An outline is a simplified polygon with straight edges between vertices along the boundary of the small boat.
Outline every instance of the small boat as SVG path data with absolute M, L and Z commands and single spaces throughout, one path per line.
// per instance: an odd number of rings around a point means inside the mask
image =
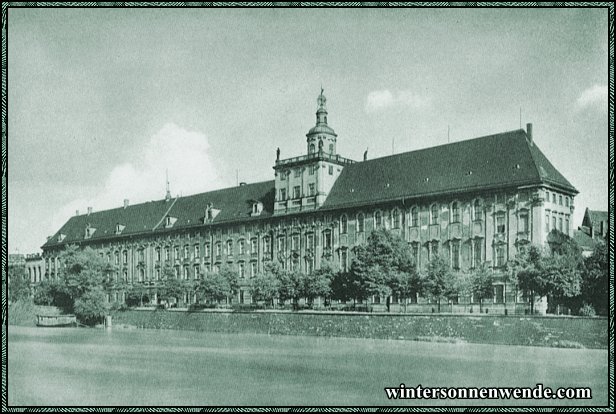
M 75 315 L 37 315 L 37 326 L 42 327 L 62 327 L 77 326 L 77 321 Z

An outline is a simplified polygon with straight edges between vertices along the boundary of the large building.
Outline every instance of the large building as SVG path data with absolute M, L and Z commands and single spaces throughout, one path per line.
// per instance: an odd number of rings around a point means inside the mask
M 486 261 L 498 274 L 508 260 L 528 243 L 543 244 L 552 228 L 571 235 L 571 216 L 577 191 L 544 155 L 534 142 L 531 123 L 521 129 L 376 159 L 355 162 L 338 154 L 336 147 L 338 136 L 328 124 L 325 96 L 320 92 L 315 124 L 306 135 L 306 153 L 282 160 L 278 150 L 274 166 L 274 180 L 250 184 L 182 197 L 171 197 L 168 191 L 164 199 L 133 205 L 127 203 L 115 209 L 73 216 L 42 246 L 45 263 L 45 277 L 58 277 L 58 253 L 67 245 L 91 246 L 117 268 L 114 279 L 149 286 L 149 300 L 157 302 L 156 287 L 164 264 L 174 266 L 178 278 L 195 279 L 226 264 L 236 269 L 244 285 L 234 300 L 249 303 L 248 279 L 262 270 L 266 261 L 279 260 L 285 268 L 309 272 L 318 267 L 323 259 L 336 260 L 344 270 L 349 266 L 353 246 L 363 243 L 373 229 L 385 227 L 399 234 L 407 241 L 420 269 L 437 253 L 447 255 L 452 268 L 466 270 Z M 504 278 L 495 284 L 493 301 L 496 305 L 520 302 L 522 297 Z M 123 292 L 117 291 L 110 300 L 122 300 Z M 184 299 L 189 303 L 194 300 L 188 293 Z M 385 298 L 372 298 L 377 303 Z

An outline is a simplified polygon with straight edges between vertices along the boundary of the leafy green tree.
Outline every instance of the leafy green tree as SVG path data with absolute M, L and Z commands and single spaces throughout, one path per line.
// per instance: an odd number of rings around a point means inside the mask
M 265 272 L 257 274 L 250 282 L 250 293 L 254 301 L 262 301 L 273 306 L 274 306 L 274 298 L 278 297 L 279 287 L 279 281 L 273 273 L 265 271 Z
M 161 275 L 161 283 L 158 290 L 158 294 L 161 300 L 165 301 L 169 303 L 173 298 L 177 303 L 183 295 L 185 291 L 185 287 L 181 280 L 176 277 L 174 269 L 169 265 L 165 265 L 162 270 Z
M 9 301 L 14 302 L 18 300 L 25 299 L 29 297 L 31 293 L 29 280 L 27 275 L 25 266 L 12 266 L 8 268 L 9 283 L 8 290 L 9 296 L 8 294 Z
M 331 286 L 332 280 L 338 271 L 337 267 L 333 262 L 326 260 L 322 261 L 319 269 L 315 269 L 312 273 L 304 275 L 303 279 L 302 296 L 306 297 L 311 306 L 317 297 L 321 297 L 327 300 L 332 294 L 332 290 Z
M 494 278 L 492 270 L 484 263 L 483 263 L 472 271 L 470 279 L 470 291 L 473 295 L 475 299 L 478 299 L 480 306 L 480 312 L 482 312 L 482 303 L 484 299 L 492 298 L 493 294 L 493 284 Z
M 292 301 L 294 308 L 297 308 L 299 299 L 302 297 L 303 292 L 305 275 L 301 272 L 297 270 L 293 271 L 289 271 L 282 269 L 277 272 L 277 278 L 279 282 L 279 299 L 283 302 L 290 300 Z
M 74 313 L 84 324 L 92 325 L 102 320 L 107 312 L 107 307 L 105 301 L 106 295 L 101 286 L 85 292 L 75 300 L 74 307 Z
M 406 243 L 401 237 L 385 229 L 379 229 L 371 233 L 365 244 L 357 246 L 353 249 L 354 258 L 351 263 L 350 272 L 353 278 L 354 291 L 358 299 L 366 299 L 372 296 L 388 297 L 399 287 L 400 273 L 414 274 L 415 270 L 414 260 Z M 389 298 L 387 303 L 389 311 Z
M 356 286 L 353 275 L 349 272 L 341 272 L 334 273 L 331 283 L 331 290 L 333 299 L 340 300 L 345 302 L 352 299 L 354 300 L 359 297 L 359 293 L 356 290 Z
M 421 279 L 417 271 L 414 269 L 406 272 L 401 271 L 392 273 L 389 282 L 392 289 L 392 293 L 398 296 L 403 301 L 405 313 L 407 309 L 407 299 L 414 297 L 417 295 L 422 293 L 423 287 Z
M 535 296 L 546 296 L 550 290 L 550 283 L 548 277 L 543 268 L 543 261 L 544 251 L 539 247 L 531 244 L 528 248 L 518 253 L 508 264 L 508 269 L 511 275 L 515 278 L 518 289 L 526 293 L 530 298 L 531 314 L 534 314 L 534 308 Z
M 238 271 L 225 264 L 221 268 L 219 272 L 222 277 L 226 279 L 230 289 L 227 296 L 236 295 L 239 291 L 240 286 L 239 281 L 239 276 Z
M 66 292 L 63 283 L 58 280 L 44 280 L 34 287 L 33 300 L 35 304 L 40 305 L 55 306 L 71 311 L 72 305 L 72 301 Z
M 599 241 L 595 246 L 592 255 L 586 258 L 582 279 L 581 293 L 583 301 L 587 304 L 592 306 L 598 315 L 608 315 L 609 305 L 609 255 L 607 241 Z
M 77 246 L 71 245 L 66 248 L 59 256 L 59 260 L 61 264 L 59 273 L 60 279 L 64 281 L 66 292 L 74 301 L 87 292 L 94 289 L 99 288 L 103 285 L 104 273 L 107 267 L 107 263 L 94 250 L 89 247 L 80 250 Z
M 454 274 L 450 268 L 449 264 L 446 259 L 439 255 L 435 255 L 429 262 L 424 276 L 422 282 L 424 289 L 424 291 L 437 301 L 438 312 L 440 312 L 441 299 L 444 297 L 450 298 L 458 293 L 456 279 Z
M 228 278 L 221 272 L 207 272 L 205 277 L 199 280 L 199 292 L 208 300 L 217 303 L 227 298 L 232 292 Z

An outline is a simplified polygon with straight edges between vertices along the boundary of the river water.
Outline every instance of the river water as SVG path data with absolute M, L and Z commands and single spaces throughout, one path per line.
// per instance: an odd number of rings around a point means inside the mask
M 219 406 L 328 405 L 345 406 L 372 405 L 603 405 L 607 405 L 608 357 L 607 350 L 588 350 L 472 344 L 455 344 L 385 340 L 230 334 L 183 331 L 57 328 L 36 328 L 8 326 L 8 405 L 77 405 Z M 553 388 L 581 386 L 592 388 L 593 400 L 486 400 L 387 400 L 383 387 L 395 387 L 402 383 L 408 386 L 535 386 L 538 382 Z

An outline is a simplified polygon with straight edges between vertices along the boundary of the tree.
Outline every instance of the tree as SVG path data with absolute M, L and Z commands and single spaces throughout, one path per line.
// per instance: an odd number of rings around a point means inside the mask
M 404 310 L 407 311 L 407 299 L 413 297 L 421 293 L 423 289 L 421 279 L 418 273 L 414 270 L 407 272 L 397 272 L 393 273 L 390 282 L 393 294 L 397 295 L 404 303 Z
M 30 295 L 30 287 L 29 280 L 27 276 L 25 266 L 10 266 L 8 272 L 9 283 L 8 290 L 8 298 L 10 302 L 14 302 L 18 300 L 28 298 Z
M 239 277 L 238 272 L 227 265 L 223 265 L 219 272 L 222 277 L 226 280 L 229 285 L 229 292 L 226 296 L 235 295 L 239 290 Z
M 439 255 L 435 255 L 429 262 L 424 276 L 422 281 L 425 292 L 429 294 L 433 299 L 437 300 L 438 312 L 440 312 L 441 297 L 445 297 L 449 298 L 457 293 L 457 289 L 455 277 L 446 259 Z
M 482 311 L 482 304 L 483 300 L 492 297 L 493 293 L 493 279 L 494 279 L 492 271 L 485 263 L 483 263 L 472 271 L 470 279 L 470 291 L 474 297 L 474 298 L 479 300 L 480 308 L 480 314 Z
M 305 275 L 301 272 L 297 270 L 295 271 L 289 271 L 282 269 L 278 272 L 277 276 L 279 283 L 279 298 L 283 303 L 287 300 L 291 300 L 293 304 L 294 309 L 297 309 L 299 300 L 303 293 Z
M 541 248 L 531 244 L 530 246 L 517 254 L 508 264 L 509 271 L 515 279 L 519 290 L 526 292 L 530 298 L 531 314 L 534 314 L 534 307 L 535 295 L 542 296 L 546 296 L 549 292 L 549 282 L 547 276 L 544 272 L 543 267 L 543 252 Z
M 81 249 L 73 245 L 68 247 L 58 256 L 61 264 L 59 274 L 60 278 L 64 283 L 66 289 L 66 293 L 74 300 L 80 297 L 87 292 L 102 286 L 104 279 L 104 272 L 107 268 L 107 264 L 102 257 L 89 247 Z
M 251 280 L 250 291 L 253 301 L 264 301 L 265 303 L 269 303 L 274 307 L 274 298 L 278 297 L 279 287 L 279 282 L 275 275 L 268 271 L 258 274 Z
M 183 295 L 185 291 L 185 288 L 181 280 L 176 277 L 173 269 L 169 264 L 163 267 L 161 276 L 162 282 L 159 288 L 158 292 L 160 299 L 164 301 L 169 302 L 173 299 L 177 302 Z
M 315 270 L 311 273 L 304 276 L 303 281 L 302 292 L 303 296 L 307 298 L 309 304 L 312 305 L 314 301 L 317 297 L 321 297 L 327 300 L 332 294 L 331 282 L 338 270 L 335 264 L 328 260 L 323 260 L 321 264 L 320 268 Z
M 208 272 L 199 282 L 199 290 L 206 299 L 217 303 L 226 298 L 231 294 L 231 286 L 226 276 L 220 272 Z
M 401 237 L 385 229 L 372 231 L 365 244 L 357 246 L 353 249 L 354 257 L 350 269 L 353 280 L 355 296 L 360 299 L 366 299 L 374 295 L 387 298 L 387 306 L 389 312 L 389 297 L 399 286 L 399 273 L 411 274 L 415 272 L 414 260 L 406 243 Z
M 102 320 L 107 312 L 107 308 L 105 302 L 105 293 L 101 287 L 98 287 L 85 292 L 75 300 L 74 307 L 74 314 L 85 324 L 92 325 Z
M 592 255 L 585 259 L 585 264 L 582 276 L 582 283 L 581 290 L 582 300 L 593 307 L 597 314 L 604 315 L 608 315 L 609 305 L 609 259 L 608 246 L 605 240 L 600 240 L 595 246 Z
M 331 292 L 332 298 L 345 302 L 351 299 L 355 300 L 359 295 L 356 291 L 356 287 L 353 276 L 350 272 L 341 272 L 334 273 L 331 283 Z

